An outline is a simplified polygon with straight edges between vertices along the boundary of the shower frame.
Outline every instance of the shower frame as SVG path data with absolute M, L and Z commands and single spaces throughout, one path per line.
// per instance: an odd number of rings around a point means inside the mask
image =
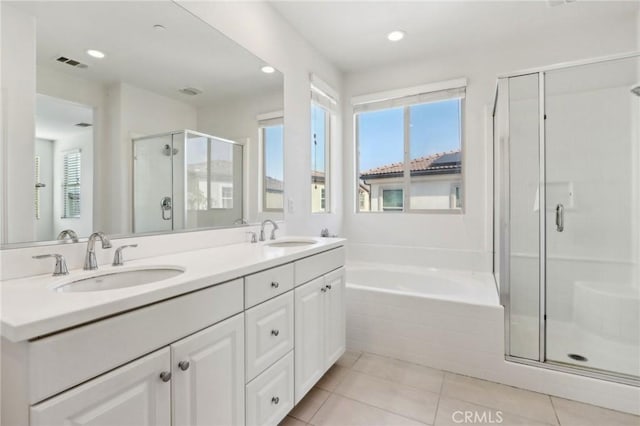
M 612 371 L 607 371 L 546 360 L 547 329 L 546 306 L 547 281 L 546 276 L 546 213 L 539 214 L 539 280 L 538 284 L 539 294 L 538 324 L 539 348 L 537 360 L 510 355 L 510 241 L 511 222 L 510 201 L 510 137 L 509 108 L 503 110 L 505 128 L 504 137 L 507 142 L 504 144 L 505 150 L 501 153 L 502 167 L 500 176 L 496 176 L 496 150 L 500 148 L 496 143 L 496 115 L 498 111 L 499 94 L 505 91 L 508 100 L 510 78 L 531 75 L 538 75 L 538 114 L 539 212 L 546 212 L 546 164 L 545 151 L 546 147 L 545 126 L 545 76 L 547 72 L 569 68 L 637 57 L 640 58 L 640 51 L 636 51 L 582 60 L 559 63 L 548 66 L 532 68 L 498 75 L 494 95 L 492 110 L 492 121 L 493 221 L 494 255 L 493 268 L 494 276 L 498 271 L 500 276 L 499 289 L 500 302 L 504 308 L 505 357 L 507 361 L 629 385 L 640 386 L 640 378 Z M 501 179 L 499 212 L 496 212 L 496 179 Z M 506 225 L 497 230 L 495 218 L 500 212 L 506 216 L 497 223 Z M 495 270 L 495 256 L 499 257 L 499 271 Z M 496 233 L 499 241 L 499 252 L 495 249 Z
M 135 148 L 135 142 L 143 140 L 163 137 L 167 136 L 171 136 L 171 149 L 174 150 L 173 141 L 174 135 L 184 135 L 183 141 L 185 148 L 188 141 L 188 134 L 201 137 L 210 138 L 241 147 L 242 151 L 242 165 L 243 169 L 242 176 L 242 216 L 245 217 L 247 213 L 247 176 L 248 160 L 246 157 L 246 147 L 244 142 L 232 140 L 188 129 L 182 129 L 136 137 L 131 138 L 130 157 L 131 186 L 130 187 L 130 201 L 132 206 L 130 219 L 131 223 L 131 229 L 135 230 L 135 210 L 133 207 L 135 204 L 135 175 L 134 168 Z M 159 235 L 177 232 L 195 232 L 210 229 L 216 229 L 221 227 L 216 226 L 212 227 L 188 228 L 175 229 L 175 225 L 173 221 L 173 215 L 172 213 L 171 226 L 172 230 L 147 232 L 145 235 Z M 174 162 L 172 160 L 171 165 L 172 187 L 173 191 Z M 186 180 L 182 189 L 185 194 L 187 193 Z M 183 165 L 186 170 L 186 156 Z M 183 212 L 186 216 L 186 203 Z

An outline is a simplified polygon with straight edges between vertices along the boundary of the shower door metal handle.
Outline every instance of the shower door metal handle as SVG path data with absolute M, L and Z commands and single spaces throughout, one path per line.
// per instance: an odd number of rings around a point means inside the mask
M 166 196 L 161 199 L 161 204 L 160 202 L 162 218 L 164 220 L 171 220 L 172 218 L 171 212 L 172 210 L 172 201 L 171 197 L 167 196 Z M 167 214 L 168 211 L 168 216 Z
M 556 207 L 555 219 L 556 227 L 557 232 L 563 232 L 564 228 L 564 207 L 562 204 L 558 204 Z

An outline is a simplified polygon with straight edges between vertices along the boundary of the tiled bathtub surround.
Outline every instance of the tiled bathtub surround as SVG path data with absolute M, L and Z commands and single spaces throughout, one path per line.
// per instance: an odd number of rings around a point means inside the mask
M 318 384 L 290 413 L 281 425 L 289 426 L 312 425 L 317 426 L 427 425 L 444 426 L 464 423 L 464 416 L 475 416 L 472 424 L 494 424 L 532 426 L 544 425 L 567 426 L 631 426 L 640 424 L 640 417 L 622 413 L 547 395 L 430 368 L 368 353 L 349 351 L 339 361 Z

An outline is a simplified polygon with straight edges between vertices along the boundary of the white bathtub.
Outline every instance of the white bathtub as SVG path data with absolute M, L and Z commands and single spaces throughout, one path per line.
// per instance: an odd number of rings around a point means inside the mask
M 488 366 L 504 359 L 503 309 L 499 304 L 497 291 L 492 274 L 441 270 L 413 266 L 364 263 L 348 263 L 347 268 L 347 344 L 349 348 L 391 357 L 432 367 L 479 377 Z
M 373 291 L 412 297 L 422 297 L 481 305 L 497 306 L 499 302 L 495 283 L 491 273 L 483 273 L 460 271 L 440 270 L 436 269 L 410 266 L 361 263 L 354 263 L 347 266 L 347 285 L 353 289 Z

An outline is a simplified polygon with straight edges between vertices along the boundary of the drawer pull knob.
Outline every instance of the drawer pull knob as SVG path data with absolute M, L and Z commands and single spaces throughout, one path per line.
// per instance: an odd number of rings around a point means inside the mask
M 327 284 L 326 287 L 328 290 L 331 290 L 332 286 L 329 284 Z
M 271 334 L 274 336 L 278 336 L 279 334 L 279 330 L 275 329 L 271 331 Z
M 279 397 L 272 397 L 271 403 L 272 401 L 272 403 L 277 405 L 279 402 Z
M 183 371 L 185 371 L 189 369 L 190 365 L 189 361 L 182 361 L 178 363 L 179 368 Z
M 271 283 L 271 287 L 276 288 L 276 290 L 279 286 L 279 283 L 276 281 L 272 282 Z
M 171 377 L 171 373 L 166 371 L 160 373 L 160 378 L 163 382 L 167 382 L 170 381 Z

